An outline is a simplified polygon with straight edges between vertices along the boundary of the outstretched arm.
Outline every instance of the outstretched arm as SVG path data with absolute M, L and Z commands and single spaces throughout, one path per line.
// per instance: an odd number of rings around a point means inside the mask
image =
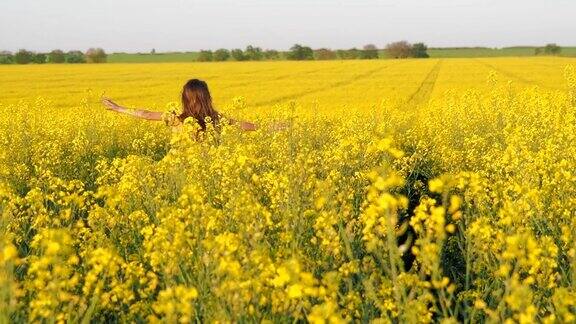
M 243 121 L 236 121 L 236 124 L 244 131 L 254 131 L 258 128 L 257 125 L 249 122 Z
M 258 129 L 258 125 L 255 124 L 250 122 L 233 119 L 227 119 L 228 124 L 238 126 L 241 130 L 246 131 L 254 131 Z
M 111 100 L 107 98 L 103 98 L 102 101 L 103 105 L 109 110 L 129 115 L 137 118 L 154 121 L 162 121 L 162 113 L 158 112 L 150 111 L 142 109 L 132 109 L 121 106 L 117 104 Z
M 259 127 L 258 125 L 250 122 L 237 120 L 230 120 L 230 124 L 233 125 L 237 125 L 241 129 L 244 131 L 254 131 L 258 129 Z M 289 122 L 278 122 L 270 125 L 269 130 L 272 131 L 281 131 L 286 129 L 290 127 L 291 123 Z

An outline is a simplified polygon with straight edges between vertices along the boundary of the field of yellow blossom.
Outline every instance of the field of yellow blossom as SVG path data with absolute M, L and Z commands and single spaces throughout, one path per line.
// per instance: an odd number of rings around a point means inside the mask
M 0 66 L 0 322 L 291 322 L 334 323 L 357 322 L 392 323 L 460 322 L 559 323 L 576 320 L 576 62 L 573 58 L 501 58 L 304 62 L 255 62 Z M 164 111 L 177 109 L 180 88 L 190 77 L 207 80 L 218 108 L 225 116 L 253 121 L 259 125 L 257 132 L 242 132 L 232 125 L 197 137 L 194 123 L 187 123 L 179 129 L 108 112 L 98 102 L 103 94 L 124 105 Z M 271 123 L 289 125 L 286 129 L 271 131 Z

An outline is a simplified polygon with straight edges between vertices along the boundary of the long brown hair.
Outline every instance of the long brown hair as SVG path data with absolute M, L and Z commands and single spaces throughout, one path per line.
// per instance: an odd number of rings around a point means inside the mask
M 191 117 L 195 119 L 202 129 L 202 130 L 206 130 L 206 118 L 209 117 L 212 123 L 216 126 L 220 119 L 220 114 L 214 109 L 211 96 L 206 82 L 196 79 L 190 79 L 184 86 L 182 92 L 182 112 L 178 117 L 182 122 L 187 118 Z

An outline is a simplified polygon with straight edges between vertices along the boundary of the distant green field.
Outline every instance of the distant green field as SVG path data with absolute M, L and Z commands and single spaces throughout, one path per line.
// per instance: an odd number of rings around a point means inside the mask
M 515 57 L 530 56 L 535 56 L 535 47 L 509 47 L 500 49 L 488 48 L 433 48 L 428 50 L 429 55 L 434 58 L 457 58 L 480 57 L 504 57 L 511 56 Z M 576 56 L 576 47 L 564 47 L 563 46 L 561 56 Z
M 509 47 L 500 49 L 490 48 L 432 48 L 428 50 L 430 57 L 435 58 L 460 58 L 483 57 L 519 57 L 534 56 L 535 47 Z M 197 52 L 185 52 L 181 53 L 159 53 L 155 54 L 143 53 L 115 53 L 108 55 L 108 62 L 113 63 L 147 63 L 170 62 L 189 62 L 196 61 L 198 54 Z M 561 56 L 576 56 L 576 47 L 563 47 Z M 385 52 L 381 49 L 379 57 L 386 58 Z

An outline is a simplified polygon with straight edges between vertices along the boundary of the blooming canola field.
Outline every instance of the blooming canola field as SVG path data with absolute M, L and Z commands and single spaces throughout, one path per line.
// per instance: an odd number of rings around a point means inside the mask
M 294 322 L 331 323 L 464 322 L 555 323 L 576 321 L 576 71 L 576 59 L 540 57 L 351 61 L 180 63 L 0 66 L 0 322 Z M 123 105 L 160 111 L 178 110 L 181 86 L 191 77 L 207 80 L 217 109 L 226 117 L 251 121 L 259 125 L 255 132 L 243 132 L 233 125 L 199 134 L 193 122 L 176 128 L 109 112 L 99 102 L 104 95 Z

